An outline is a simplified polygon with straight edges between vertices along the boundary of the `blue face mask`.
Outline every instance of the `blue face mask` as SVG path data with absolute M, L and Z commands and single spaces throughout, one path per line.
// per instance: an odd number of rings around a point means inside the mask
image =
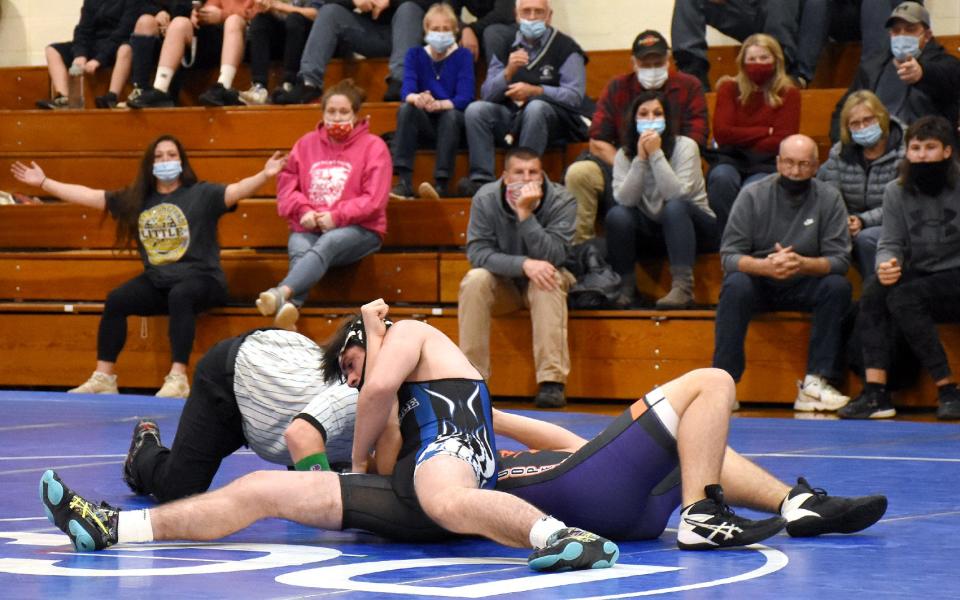
M 182 173 L 182 166 L 180 161 L 167 161 L 163 162 L 156 162 L 153 166 L 153 174 L 159 181 L 167 183 L 176 180 Z
M 521 19 L 519 23 L 519 30 L 524 38 L 532 40 L 541 38 L 547 30 L 547 26 L 544 20 L 527 20 Z
M 665 120 L 662 118 L 657 118 L 655 119 L 636 119 L 636 125 L 637 133 L 642 134 L 648 130 L 654 130 L 658 135 L 662 135 L 665 129 Z
M 910 35 L 899 35 L 890 37 L 891 51 L 896 59 L 902 61 L 912 57 L 917 57 L 920 53 L 920 46 L 918 38 Z
M 452 32 L 431 31 L 426 33 L 424 38 L 426 43 L 437 53 L 445 53 L 455 42 L 455 38 Z
M 851 137 L 854 143 L 866 148 L 872 147 L 880 140 L 883 135 L 883 131 L 878 123 L 874 123 L 857 131 L 851 131 Z

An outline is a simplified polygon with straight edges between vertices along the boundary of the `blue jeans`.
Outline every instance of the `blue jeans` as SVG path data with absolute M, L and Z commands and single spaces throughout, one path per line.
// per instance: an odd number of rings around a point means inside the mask
M 709 170 L 706 183 L 709 204 L 718 219 L 718 225 L 721 236 L 726 224 L 733 204 L 742 188 L 769 175 L 769 173 L 760 173 L 744 176 L 737 168 L 729 164 L 718 164 Z
M 813 313 L 808 350 L 807 374 L 821 375 L 829 379 L 839 379 L 842 341 L 841 323 L 851 307 L 851 284 L 843 275 L 831 274 L 821 277 L 806 276 L 785 282 L 778 282 L 764 277 L 752 276 L 742 272 L 731 272 L 724 277 L 715 320 L 715 347 L 713 366 L 727 371 L 738 382 L 745 368 L 744 342 L 749 323 L 754 313 L 778 310 L 799 310 Z
M 516 25 L 509 25 L 498 23 L 484 27 L 483 34 L 482 45 L 487 64 L 492 56 L 498 56 L 509 53 L 509 49 L 515 38 L 517 31 Z
M 516 113 L 506 105 L 479 100 L 470 104 L 465 111 L 465 122 L 470 162 L 470 180 L 484 182 L 492 181 L 497 178 L 494 173 L 495 163 L 495 149 L 497 145 L 505 145 L 505 136 L 512 131 Z M 540 100 L 531 100 L 523 109 L 520 117 L 518 138 L 514 140 L 516 146 L 528 147 L 541 156 L 551 140 L 556 142 L 560 137 L 560 120 L 556 108 L 547 102 Z
M 295 232 L 290 234 L 288 245 L 290 271 L 279 285 L 289 287 L 292 291 L 293 303 L 299 306 L 303 305 L 311 288 L 323 278 L 329 268 L 354 263 L 378 250 L 383 242 L 377 233 L 356 225 L 351 225 L 320 234 Z
M 875 273 L 875 265 L 878 241 L 882 232 L 882 226 L 875 226 L 862 229 L 853 239 L 853 247 L 852 254 L 861 275 L 864 280 L 871 276 Z
M 706 25 L 712 26 L 721 32 L 741 42 L 750 35 L 761 32 L 769 34 L 780 42 L 791 70 L 797 70 L 803 54 L 811 52 L 803 48 L 810 43 L 805 38 L 803 18 L 807 19 L 806 27 L 811 28 L 822 22 L 825 31 L 829 22 L 829 12 L 824 0 L 728 0 L 721 2 L 706 0 L 676 0 L 671 25 L 671 36 L 674 56 L 678 69 L 698 77 L 707 90 L 709 65 L 707 57 Z M 817 57 L 822 40 L 816 48 Z M 813 68 L 817 64 L 814 57 Z
M 408 49 L 419 44 L 422 38 L 422 20 L 425 12 L 414 2 L 405 2 L 399 6 L 390 21 L 372 19 L 368 13 L 354 13 L 337 4 L 325 4 L 318 11 L 306 43 L 300 65 L 300 77 L 314 86 L 322 87 L 326 67 L 338 48 L 350 52 L 356 52 L 367 57 L 389 57 L 390 78 L 401 82 L 403 77 L 403 59 Z
M 464 113 L 456 109 L 433 113 L 429 113 L 410 104 L 403 103 L 398 110 L 397 127 L 393 143 L 394 172 L 408 183 L 413 171 L 415 153 L 420 143 L 436 148 L 436 158 L 434 176 L 436 181 L 447 180 L 452 176 L 464 122 Z
M 665 244 L 671 267 L 693 267 L 698 247 L 706 251 L 716 248 L 718 236 L 717 219 L 687 200 L 674 200 L 666 203 L 661 214 L 661 222 L 657 223 L 635 207 L 628 207 L 617 204 L 605 216 L 605 228 L 607 239 L 608 259 L 615 272 L 622 275 L 632 273 L 635 261 L 641 256 L 641 250 L 649 249 L 653 241 L 658 246 Z M 658 248 L 653 248 L 651 253 L 657 253 Z

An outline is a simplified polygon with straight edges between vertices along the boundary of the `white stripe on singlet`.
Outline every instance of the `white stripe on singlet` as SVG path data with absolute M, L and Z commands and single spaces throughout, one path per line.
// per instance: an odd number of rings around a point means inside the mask
M 283 330 L 268 330 L 251 333 L 242 343 L 235 360 L 234 391 L 242 418 L 244 434 L 251 449 L 264 460 L 280 464 L 292 464 L 283 434 L 295 416 L 302 413 L 312 416 L 323 427 L 327 435 L 326 452 L 330 462 L 350 462 L 357 392 L 343 384 L 329 385 L 323 382 L 321 370 L 322 362 L 322 351 L 311 339 L 297 333 Z
M 662 389 L 658 387 L 653 390 L 644 396 L 644 401 L 648 406 L 658 417 L 661 422 L 671 435 L 676 439 L 679 423 L 679 418 L 676 412 L 664 395 Z

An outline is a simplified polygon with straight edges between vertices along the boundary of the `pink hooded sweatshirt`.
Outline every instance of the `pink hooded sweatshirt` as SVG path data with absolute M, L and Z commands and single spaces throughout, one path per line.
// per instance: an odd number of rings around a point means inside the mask
M 337 228 L 355 224 L 377 233 L 383 239 L 387 226 L 386 211 L 392 179 L 392 161 L 388 147 L 378 136 L 369 133 L 369 125 L 365 120 L 358 122 L 344 143 L 337 143 L 329 139 L 321 121 L 316 130 L 304 135 L 295 143 L 284 168 L 277 177 L 277 206 L 279 215 L 287 219 L 290 230 L 294 232 L 308 232 L 300 224 L 301 217 L 311 210 L 319 212 L 329 211 Z

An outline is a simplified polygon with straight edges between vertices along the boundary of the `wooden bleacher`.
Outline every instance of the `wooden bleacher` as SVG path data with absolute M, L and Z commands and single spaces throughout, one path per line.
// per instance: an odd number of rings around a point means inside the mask
M 0 132 L 0 189 L 35 194 L 13 180 L 6 165 L 15 160 L 37 160 L 51 177 L 110 189 L 129 183 L 146 141 L 169 130 L 182 138 L 200 178 L 232 182 L 258 170 L 272 150 L 288 148 L 300 135 L 314 127 L 319 116 L 316 106 L 158 109 L 146 111 L 28 111 L 34 100 L 46 93 L 45 69 L 0 69 L 0 83 L 16 79 L 17 86 L 0 86 Z M 106 292 L 141 270 L 137 256 L 113 251 L 113 222 L 103 222 L 99 212 L 74 206 L 52 203 L 28 206 L 0 206 L 0 328 L 5 342 L 0 350 L 0 386 L 72 386 L 85 379 L 93 365 L 97 324 Z M 470 200 L 390 202 L 389 233 L 382 251 L 350 267 L 333 270 L 312 293 L 300 324 L 303 333 L 322 339 L 359 303 L 380 295 L 393 304 L 396 315 L 423 319 L 457 339 L 456 300 L 459 281 L 468 267 L 463 250 Z M 631 399 L 686 370 L 711 364 L 714 310 L 681 311 L 573 311 L 569 325 L 572 368 L 567 394 L 575 398 Z M 270 323 L 251 307 L 258 292 L 274 284 L 286 273 L 286 226 L 276 214 L 272 181 L 222 220 L 220 229 L 223 263 L 231 288 L 231 305 L 199 318 L 194 361 L 218 339 Z M 809 325 L 806 314 L 779 313 L 756 318 L 748 333 L 748 368 L 737 390 L 742 402 L 793 402 L 795 380 L 803 376 Z M 521 313 L 494 320 L 492 393 L 503 396 L 531 396 L 536 390 L 532 367 L 529 317 Z M 130 318 L 128 343 L 118 365 L 122 387 L 158 386 L 169 365 L 166 317 Z M 843 91 L 832 79 L 818 76 L 814 84 L 826 88 L 803 91 L 801 129 L 816 139 L 825 158 L 830 112 Z M 327 75 L 335 79 L 347 73 L 368 87 L 370 99 L 380 98 L 386 61 L 336 61 Z M 587 89 L 595 97 L 609 77 L 630 68 L 627 52 L 592 52 Z M 716 303 L 722 277 L 716 255 L 702 255 L 696 265 L 696 302 L 709 306 Z M 638 266 L 639 288 L 650 297 L 664 294 L 670 281 L 664 260 L 648 260 Z M 376 134 L 392 129 L 397 105 L 371 101 L 364 109 Z M 555 180 L 583 146 L 549 151 L 544 164 Z M 934 406 L 933 388 L 927 383 L 899 399 L 899 405 Z M 735 49 L 711 49 L 714 77 L 731 70 Z M 837 78 L 849 65 L 850 49 L 830 49 L 836 68 L 819 71 Z M 433 154 L 425 151 L 417 156 L 414 181 L 430 179 Z M 960 342 L 960 327 L 944 327 L 944 340 L 951 348 Z M 185 87 L 198 92 L 210 83 L 198 76 Z M 88 99 L 104 84 L 96 79 L 89 82 Z M 466 173 L 464 153 L 458 157 L 457 177 Z M 858 391 L 850 378 L 850 392 Z

